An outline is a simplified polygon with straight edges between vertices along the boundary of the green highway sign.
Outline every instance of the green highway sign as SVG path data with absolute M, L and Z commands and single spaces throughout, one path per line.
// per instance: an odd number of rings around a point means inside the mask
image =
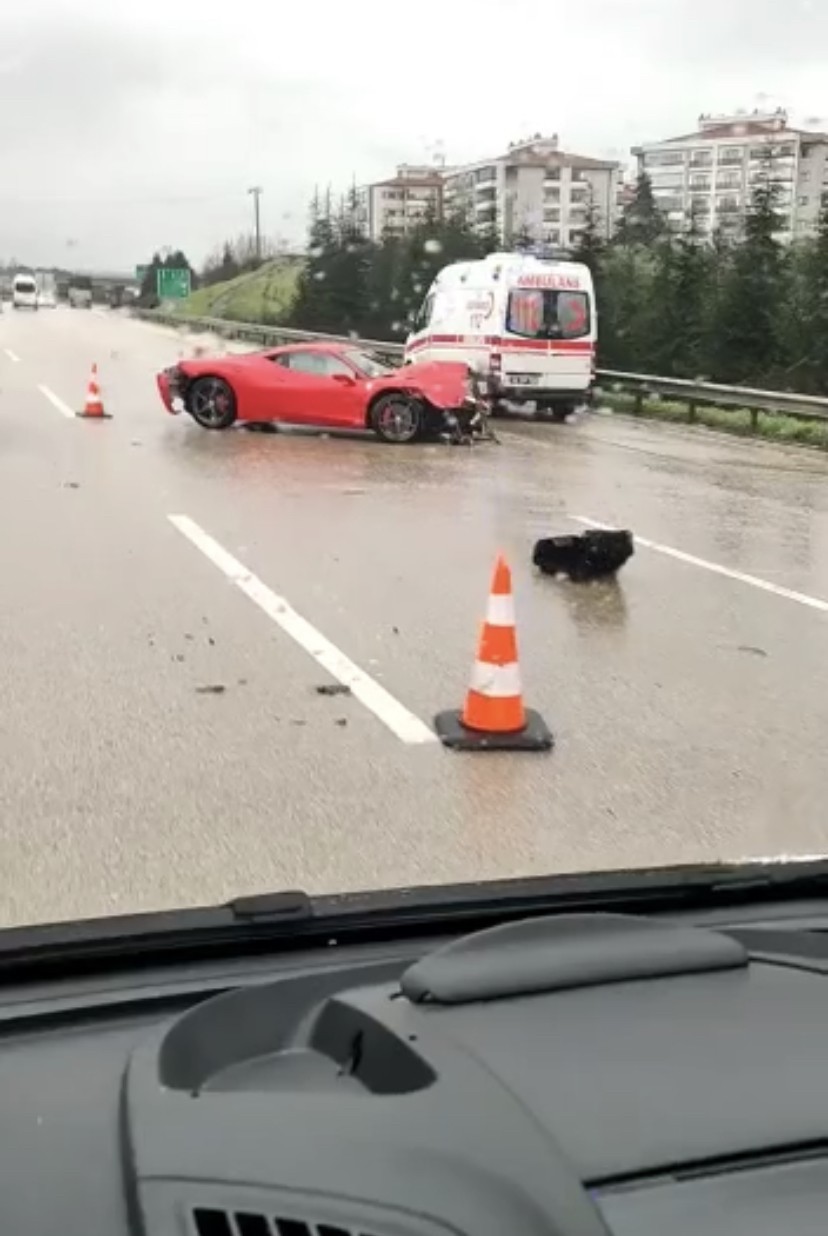
M 179 269 L 167 267 L 157 267 L 157 295 L 160 300 L 179 299 L 186 298 L 190 293 L 190 269 Z

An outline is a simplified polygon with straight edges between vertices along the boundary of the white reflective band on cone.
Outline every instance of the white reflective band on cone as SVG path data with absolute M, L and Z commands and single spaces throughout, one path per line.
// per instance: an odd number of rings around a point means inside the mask
M 515 612 L 514 599 L 511 594 L 490 594 L 487 607 L 486 620 L 490 626 L 509 627 L 515 626 L 516 618 Z
M 513 698 L 521 695 L 521 684 L 519 666 L 515 663 L 499 666 L 479 661 L 474 662 L 469 689 L 492 698 Z

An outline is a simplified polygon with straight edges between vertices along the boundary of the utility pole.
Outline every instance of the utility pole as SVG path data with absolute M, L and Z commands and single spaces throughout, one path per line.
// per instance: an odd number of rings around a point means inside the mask
M 263 191 L 261 187 L 256 186 L 249 189 L 248 193 L 252 195 L 254 200 L 255 240 L 255 250 L 257 263 L 261 261 L 261 241 L 260 218 L 260 196 Z

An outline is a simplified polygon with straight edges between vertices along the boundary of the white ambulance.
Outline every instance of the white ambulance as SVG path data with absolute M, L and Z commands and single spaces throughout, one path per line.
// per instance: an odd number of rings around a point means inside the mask
M 500 253 L 478 260 L 455 263 L 443 269 L 432 283 L 405 346 L 405 363 L 441 360 L 466 362 L 487 384 L 494 414 L 510 404 L 534 404 L 536 412 L 561 420 L 590 400 L 595 377 L 597 318 L 593 283 L 589 267 L 566 259 L 548 260 L 529 255 Z
M 38 287 L 35 277 L 29 273 L 19 272 L 14 277 L 12 288 L 12 302 L 13 308 L 28 308 L 36 311 L 38 307 Z

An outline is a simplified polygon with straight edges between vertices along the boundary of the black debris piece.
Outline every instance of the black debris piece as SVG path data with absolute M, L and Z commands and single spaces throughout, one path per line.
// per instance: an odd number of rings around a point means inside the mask
M 324 696 L 328 696 L 351 695 L 351 688 L 344 684 L 337 683 L 327 684 L 317 685 L 315 689 L 317 694 Z
M 544 574 L 554 576 L 564 575 L 574 582 L 586 582 L 615 575 L 634 553 L 633 534 L 627 530 L 610 530 L 594 529 L 579 535 L 569 535 L 540 539 L 534 546 L 532 562 Z

